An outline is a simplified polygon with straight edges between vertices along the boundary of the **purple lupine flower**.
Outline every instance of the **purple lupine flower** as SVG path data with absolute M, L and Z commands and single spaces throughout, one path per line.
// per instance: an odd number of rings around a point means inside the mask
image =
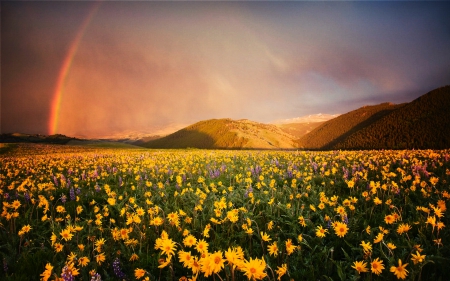
M 69 269 L 67 265 L 62 269 L 62 272 L 61 277 L 62 277 L 64 281 L 73 281 L 75 280 L 75 276 L 72 275 L 72 271 L 70 270 Z
M 292 178 L 293 176 L 293 174 L 291 170 L 288 170 L 287 173 L 287 178 Z
M 345 214 L 344 217 L 343 222 L 346 224 L 348 224 L 348 218 Z
M 116 276 L 117 277 L 121 280 L 125 278 L 126 277 L 125 273 L 121 270 L 120 265 L 120 263 L 119 258 L 116 258 L 113 262 L 112 267 L 113 265 L 114 272 Z
M 314 162 L 311 162 L 311 166 L 313 167 L 314 171 L 315 174 L 317 172 L 318 164 Z
M 73 187 L 71 187 L 69 193 L 71 202 L 72 201 L 74 201 L 76 199 L 75 192 Z
M 64 203 L 67 201 L 67 198 L 65 194 L 62 194 L 60 200 L 61 198 L 61 202 Z
M 348 170 L 344 167 L 342 167 L 343 172 L 343 176 L 344 180 L 348 179 Z
M 97 272 L 93 274 L 91 278 L 91 281 L 102 281 L 102 277 Z

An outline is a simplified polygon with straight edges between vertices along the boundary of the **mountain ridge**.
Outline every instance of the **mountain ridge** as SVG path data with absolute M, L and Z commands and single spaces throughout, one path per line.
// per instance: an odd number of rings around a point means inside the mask
M 131 134 L 127 138 L 119 139 L 95 139 L 87 140 L 58 134 L 49 136 L 37 134 L 23 134 L 17 133 L 0 135 L 0 143 L 11 142 L 23 142 L 61 144 L 96 142 L 124 143 L 149 148 L 193 148 L 216 149 L 300 149 L 304 150 L 367 149 L 439 149 L 450 148 L 450 98 L 450 85 L 432 90 L 410 102 L 399 104 L 387 102 L 375 105 L 367 105 L 340 115 L 320 114 L 306 116 L 306 121 L 323 117 L 329 120 L 320 122 L 265 124 L 245 119 L 235 120 L 229 118 L 204 120 L 187 126 L 165 136 L 157 136 L 149 134 L 142 134 L 143 138 L 133 138 Z M 304 120 L 301 118 L 292 118 L 284 121 L 295 120 Z

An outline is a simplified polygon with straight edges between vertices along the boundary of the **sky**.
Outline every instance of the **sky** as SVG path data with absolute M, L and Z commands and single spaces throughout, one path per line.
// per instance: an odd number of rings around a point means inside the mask
M 206 119 L 219 118 L 246 119 L 265 123 L 315 114 L 342 114 L 360 107 L 385 102 L 401 103 L 410 101 L 436 88 L 450 84 L 450 2 L 270 2 L 151 2 L 141 1 L 1 2 L 1 133 L 62 134 L 81 137 L 100 137 L 136 132 L 154 134 L 165 132 Z

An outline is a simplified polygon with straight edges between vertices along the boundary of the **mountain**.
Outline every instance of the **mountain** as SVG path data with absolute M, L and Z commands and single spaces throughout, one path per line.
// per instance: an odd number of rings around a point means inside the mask
M 259 123 L 247 120 L 217 119 L 211 119 L 196 123 L 167 136 L 162 138 L 146 142 L 140 145 L 150 148 L 202 148 L 211 149 L 215 148 L 226 149 L 241 149 L 245 148 L 258 149 L 289 149 L 297 147 L 294 142 L 295 137 L 285 132 L 275 125 Z
M 424 95 L 390 113 L 382 118 L 349 136 L 342 141 L 334 145 L 332 149 L 380 149 L 384 148 L 405 149 L 445 149 L 450 148 L 450 86 L 446 86 L 431 91 Z
M 433 148 L 437 149 L 450 147 L 450 110 L 450 86 L 446 86 L 431 91 L 411 102 L 397 105 L 387 103 L 371 106 L 366 106 L 339 116 L 324 123 L 297 141 L 300 148 L 305 149 L 318 149 L 322 150 L 333 149 L 376 149 Z
M 316 114 L 313 114 L 305 116 L 292 118 L 288 119 L 283 119 L 272 122 L 272 124 L 276 125 L 282 129 L 282 130 L 298 139 L 302 137 L 310 132 L 317 127 L 324 123 L 324 122 L 339 116 L 339 114 L 325 114 L 320 113 Z
M 368 105 L 341 115 L 317 114 L 304 117 L 277 121 L 276 124 L 264 124 L 248 120 L 216 119 L 201 121 L 178 130 L 171 134 L 164 136 L 155 132 L 151 134 L 131 131 L 111 135 L 114 139 L 93 139 L 89 140 L 70 137 L 58 134 L 49 136 L 36 134 L 0 134 L 0 143 L 15 143 L 19 142 L 82 145 L 105 147 L 136 147 L 135 145 L 148 148 L 194 148 L 217 149 L 303 149 L 320 150 L 341 149 L 345 150 L 360 149 L 445 149 L 450 148 L 450 86 L 445 86 L 431 91 L 408 103 L 399 104 L 383 103 L 376 105 Z
M 339 116 L 339 114 L 325 114 L 320 113 L 316 114 L 313 114 L 305 116 L 279 120 L 272 122 L 272 123 L 276 125 L 287 124 L 311 123 L 324 122 Z
M 36 144 L 48 144 L 85 146 L 91 147 L 116 148 L 141 148 L 134 145 L 111 140 L 89 139 L 84 139 L 66 136 L 61 134 L 49 135 L 35 134 L 13 133 L 7 133 L 5 134 L 0 134 L 0 143 L 13 144 L 19 143 Z M 0 147 L 5 148 L 4 145 Z
M 34 134 L 12 133 L 5 134 L 0 134 L 0 143 L 37 143 L 60 144 L 65 144 L 72 140 L 77 140 L 77 138 L 71 137 L 66 136 L 61 134 L 49 135 Z
M 282 130 L 298 139 L 302 137 L 310 132 L 325 122 L 309 122 L 307 123 L 292 123 L 282 124 L 276 125 L 282 129 Z
M 389 103 L 382 103 L 382 104 L 371 106 L 365 106 L 341 115 L 324 123 L 309 133 L 298 140 L 297 142 L 300 148 L 313 149 L 331 149 L 337 143 L 343 140 L 348 136 L 374 122 L 387 114 L 400 107 L 404 106 L 404 104 L 397 105 Z

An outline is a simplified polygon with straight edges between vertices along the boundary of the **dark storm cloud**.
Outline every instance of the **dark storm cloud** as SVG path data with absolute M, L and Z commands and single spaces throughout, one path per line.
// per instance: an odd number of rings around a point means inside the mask
M 433 89 L 450 83 L 450 36 L 449 3 L 443 2 L 168 2 L 118 2 L 103 2 L 84 32 L 65 81 L 61 103 L 58 132 L 75 135 L 93 136 L 125 131 L 155 131 L 168 125 L 190 123 L 204 119 L 229 117 L 237 119 L 244 118 L 265 122 L 319 113 L 344 113 L 364 105 L 385 102 L 406 103 Z M 69 2 L 9 3 L 2 3 L 2 131 L 47 132 L 50 104 L 64 58 L 92 5 L 88 2 Z

